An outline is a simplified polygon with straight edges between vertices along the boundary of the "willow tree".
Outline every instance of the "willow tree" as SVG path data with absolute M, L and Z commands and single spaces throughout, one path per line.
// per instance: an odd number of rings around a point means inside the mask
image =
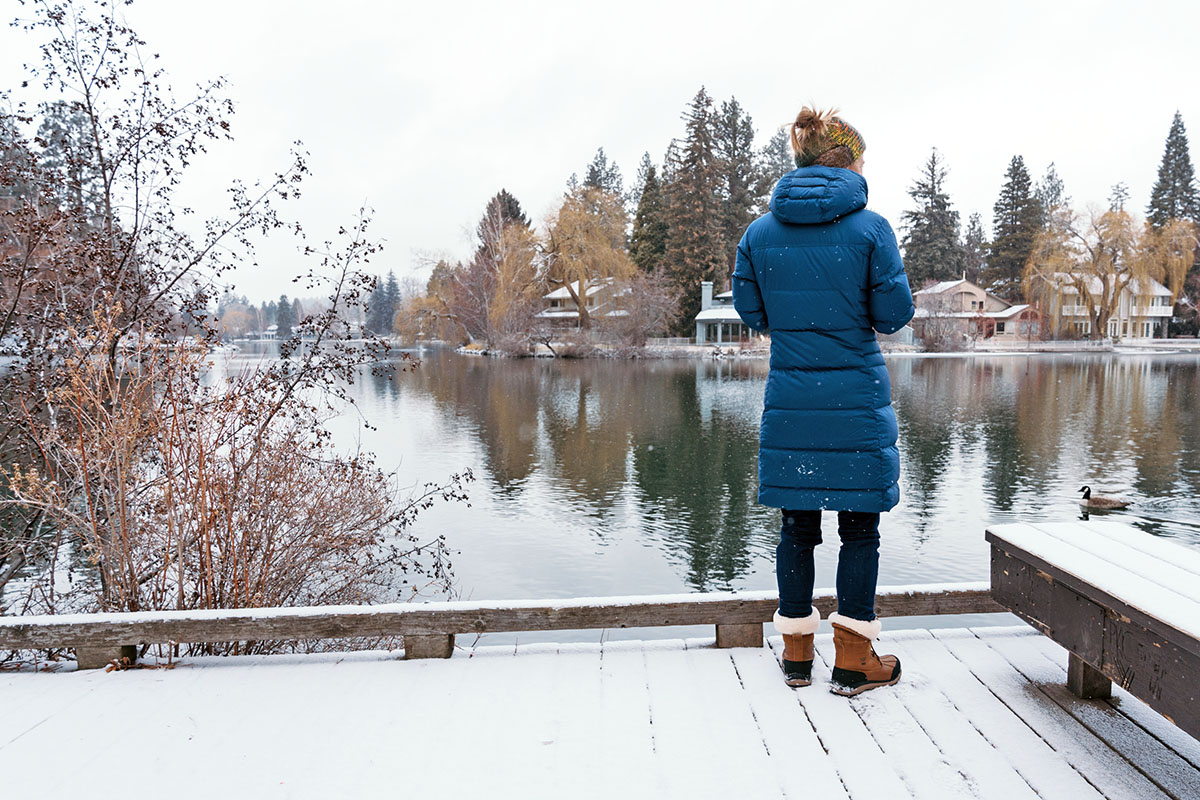
M 568 192 L 561 207 L 548 221 L 548 232 L 545 244 L 547 266 L 546 279 L 551 286 L 565 287 L 578 310 L 580 327 L 591 328 L 591 317 L 587 307 L 589 292 L 595 287 L 623 281 L 634 273 L 635 267 L 626 250 L 625 237 L 627 218 L 621 197 L 594 187 L 581 186 Z
M 1103 338 L 1108 322 L 1117 312 L 1126 292 L 1135 298 L 1153 281 L 1164 283 L 1172 294 L 1172 300 L 1181 293 L 1196 242 L 1193 226 L 1185 222 L 1174 221 L 1157 229 L 1149 225 L 1139 225 L 1125 210 L 1090 211 L 1084 216 L 1065 209 L 1051 217 L 1046 229 L 1037 237 L 1023 273 L 1026 295 L 1051 319 L 1056 333 L 1067 298 L 1073 296 L 1075 305 L 1083 306 L 1091 325 L 1091 339 Z

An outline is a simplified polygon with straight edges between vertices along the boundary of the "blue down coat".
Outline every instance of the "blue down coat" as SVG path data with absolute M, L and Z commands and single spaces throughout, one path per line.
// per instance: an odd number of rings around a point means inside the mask
M 846 168 L 808 167 L 789 172 L 777 183 L 767 213 L 749 225 L 738 246 L 733 282 L 733 304 L 744 322 L 757 331 L 771 330 L 772 345 L 760 432 L 759 471 L 759 502 L 772 507 L 882 512 L 898 503 L 897 421 L 890 403 L 890 382 L 874 331 L 893 334 L 914 316 L 913 300 L 894 234 L 885 218 L 865 209 L 868 188 L 862 176 Z

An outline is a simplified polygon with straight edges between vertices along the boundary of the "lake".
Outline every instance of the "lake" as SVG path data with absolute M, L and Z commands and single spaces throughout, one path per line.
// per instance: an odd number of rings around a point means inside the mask
M 448 536 L 461 598 L 482 600 L 771 589 L 779 512 L 756 504 L 757 433 L 768 364 L 758 360 L 601 360 L 489 359 L 433 348 L 417 351 L 419 369 L 387 379 L 366 375 L 352 390 L 364 418 L 378 429 L 365 430 L 354 413 L 333 421 L 335 434 L 348 448 L 359 440 L 409 487 L 471 468 L 470 503 L 440 504 L 418 517 L 417 533 Z M 887 360 L 899 422 L 901 504 L 881 519 L 881 585 L 988 580 L 988 550 L 982 534 L 990 523 L 1078 519 L 1080 486 L 1132 499 L 1131 509 L 1105 515 L 1191 547 L 1200 547 L 1200 428 L 1196 426 L 1200 381 L 1200 355 L 1148 355 L 1095 353 L 937 357 L 891 355 Z M 832 587 L 836 560 L 836 514 L 827 513 L 824 544 L 817 552 L 817 587 Z M 245 350 L 233 360 L 250 362 L 260 357 Z

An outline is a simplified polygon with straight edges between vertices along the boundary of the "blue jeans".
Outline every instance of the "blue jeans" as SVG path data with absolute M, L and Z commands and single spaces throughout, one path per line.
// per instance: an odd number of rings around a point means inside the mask
M 841 540 L 836 579 L 836 586 L 839 614 L 865 622 L 875 619 L 874 602 L 878 575 L 879 513 L 840 511 L 838 515 L 838 530 Z M 780 543 L 777 548 L 776 570 L 780 601 L 779 612 L 784 617 L 805 617 L 811 614 L 815 575 L 814 548 L 822 542 L 820 529 L 821 511 L 783 509 Z

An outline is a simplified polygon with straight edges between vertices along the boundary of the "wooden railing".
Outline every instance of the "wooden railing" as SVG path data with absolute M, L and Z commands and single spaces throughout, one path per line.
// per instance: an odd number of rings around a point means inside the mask
M 450 657 L 456 634 L 558 630 L 606 629 L 715 624 L 717 647 L 762 646 L 763 623 L 770 621 L 779 601 L 774 592 L 740 592 L 526 601 L 407 603 L 385 605 L 141 612 L 104 614 L 0 617 L 0 650 L 74 648 L 80 668 L 96 668 L 121 659 L 136 660 L 141 645 L 404 636 L 405 658 Z M 877 595 L 877 614 L 883 617 L 1004 612 L 992 598 L 987 582 L 931 586 L 881 587 Z M 813 600 L 824 618 L 837 608 L 834 593 L 824 589 Z

